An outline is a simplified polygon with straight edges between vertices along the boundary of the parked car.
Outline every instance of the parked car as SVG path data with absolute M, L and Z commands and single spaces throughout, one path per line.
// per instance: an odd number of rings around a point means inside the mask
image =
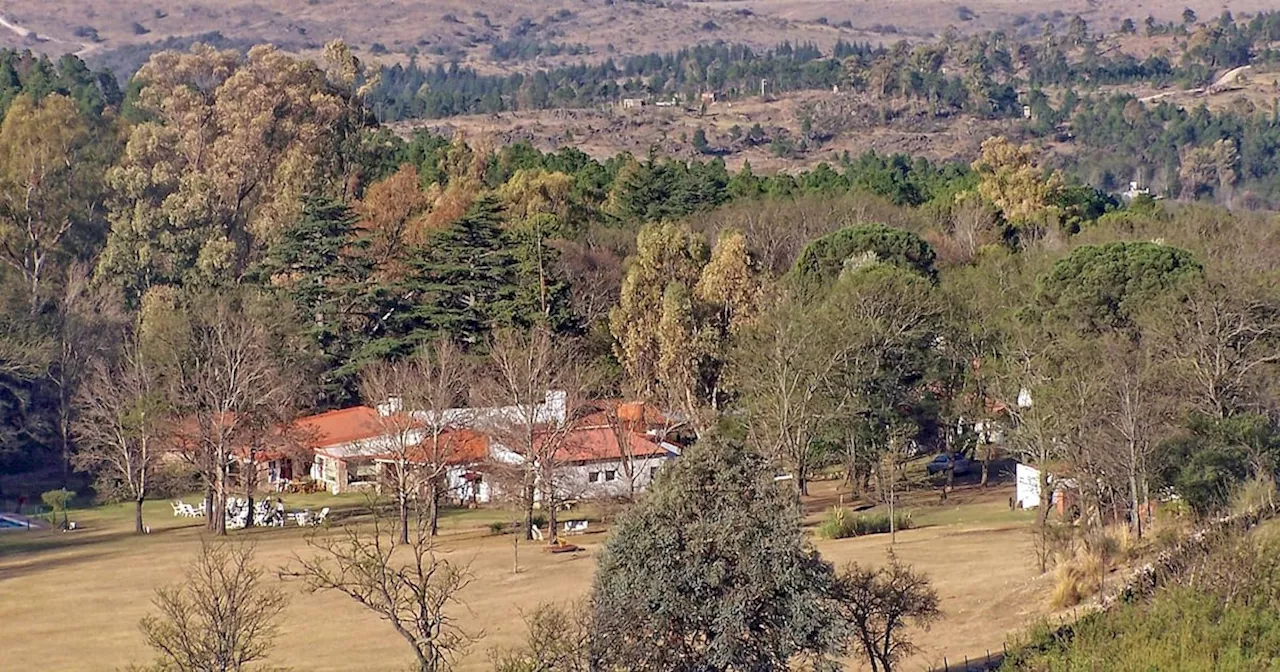
M 946 472 L 949 468 L 955 476 L 961 476 L 966 475 L 972 471 L 974 465 L 972 461 L 961 455 L 951 455 L 943 453 L 937 455 L 926 467 L 928 475 L 933 475 Z

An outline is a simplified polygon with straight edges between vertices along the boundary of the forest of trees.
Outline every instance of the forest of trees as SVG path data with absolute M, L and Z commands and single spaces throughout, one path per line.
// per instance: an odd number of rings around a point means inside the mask
M 261 351 L 264 381 L 286 369 L 315 384 L 283 390 L 262 381 L 237 413 L 270 424 L 283 407 L 296 414 L 356 403 L 361 371 L 445 339 L 473 357 L 484 356 L 495 330 L 536 328 L 580 340 L 582 356 L 607 373 L 596 384 L 598 393 L 649 395 L 687 416 L 699 436 L 748 411 L 745 438 L 804 479 L 810 470 L 841 463 L 856 482 L 867 484 L 889 445 L 964 446 L 955 423 L 985 412 L 979 398 L 1012 400 L 1025 387 L 1037 398 L 1036 413 L 1060 403 L 1072 412 L 1052 413 L 1054 441 L 1026 447 L 1029 454 L 1060 457 L 1066 446 L 1131 445 L 1132 457 L 1105 472 L 1093 497 L 1135 510 L 1159 486 L 1203 488 L 1187 498 L 1211 510 L 1220 484 L 1192 482 L 1204 473 L 1178 467 L 1187 452 L 1240 462 L 1211 478 L 1255 473 L 1271 464 L 1266 379 L 1273 326 L 1265 244 L 1242 242 L 1268 233 L 1248 217 L 1140 198 L 1127 206 L 1040 164 L 1034 149 L 994 137 L 971 167 L 868 154 L 794 175 L 727 171 L 723 163 L 618 156 L 601 163 L 572 148 L 545 154 L 523 144 L 488 150 L 421 132 L 406 141 L 377 128 L 361 101 L 359 64 L 338 44 L 322 68 L 260 46 L 246 56 L 204 48 L 154 56 L 123 99 L 83 70 L 18 59 L 19 86 L 0 127 L 4 166 L 4 469 L 73 464 L 83 385 L 99 367 L 144 365 L 143 382 L 182 390 L 171 412 L 191 417 L 234 410 L 201 385 L 220 355 L 213 344 L 236 339 Z M 1154 375 L 1163 382 L 1188 379 L 1167 393 L 1167 422 L 1093 438 L 1120 401 L 1094 391 Z M 1200 346 L 1231 348 L 1239 368 L 1206 372 L 1194 364 L 1200 353 L 1165 336 L 1192 309 L 1238 312 L 1253 336 L 1244 344 L 1231 333 L 1207 331 Z M 812 377 L 801 416 L 772 417 L 788 390 L 768 388 L 770 355 L 786 345 L 825 366 L 794 374 Z M 267 125 L 238 123 L 268 101 L 274 111 Z M 1258 442 L 1233 453 L 1241 432 Z M 1095 360 L 1126 369 L 1072 365 Z M 205 437 L 220 451 L 229 437 Z
M 1080 522 L 1067 531 L 1094 545 L 1110 519 L 1142 537 L 1154 501 L 1176 495 L 1194 516 L 1216 516 L 1246 482 L 1272 482 L 1280 467 L 1280 286 L 1276 217 L 1195 203 L 1193 197 L 1264 177 L 1275 156 L 1222 116 L 1140 106 L 1125 124 L 1162 114 L 1174 147 L 1204 139 L 1181 158 L 1182 201 L 1137 197 L 1126 203 L 1053 169 L 1033 146 L 992 136 L 969 166 L 868 153 L 792 175 L 727 170 L 723 162 L 619 155 L 601 162 L 572 147 L 545 153 L 523 144 L 493 148 L 421 132 L 405 140 L 380 127 L 368 104 L 368 74 L 342 43 L 332 43 L 318 64 L 261 45 L 244 54 L 205 47 L 155 54 L 124 90 L 70 58 L 54 63 L 25 54 L 5 53 L 0 166 L 0 472 L 92 485 L 100 499 L 136 501 L 158 496 L 158 455 L 179 436 L 187 486 L 207 493 L 213 530 L 224 534 L 233 450 L 266 445 L 296 415 L 381 399 L 405 369 L 442 380 L 439 405 L 476 397 L 532 409 L 528 390 L 566 389 L 573 399 L 633 397 L 680 418 L 689 448 L 624 520 L 602 554 L 591 610 L 600 637 L 589 654 L 648 669 L 778 668 L 807 656 L 819 661 L 858 649 L 887 669 L 906 648 L 859 609 L 874 591 L 899 591 L 922 623 L 936 616 L 936 595 L 906 567 L 837 572 L 805 543 L 796 502 L 819 471 L 841 472 L 856 493 L 888 502 L 909 458 L 923 451 L 966 453 L 988 465 L 995 449 L 978 426 L 1007 429 L 999 449 L 1042 470 L 1037 539 L 1050 540 L 1048 471 L 1071 476 L 1078 483 Z M 672 528 L 715 540 L 713 561 L 699 565 L 654 543 Z M 729 609 L 710 599 L 655 613 L 646 599 L 678 606 L 713 564 Z M 299 571 L 313 589 L 362 594 L 319 561 Z M 339 564 L 369 548 L 356 536 L 323 549 Z M 436 660 L 435 640 L 402 630 L 422 660 Z M 465 362 L 474 390 L 441 373 L 446 361 Z M 160 605 L 178 613 L 188 598 L 176 590 Z M 1084 99 L 1060 112 L 1080 117 L 1098 105 Z M 413 544 L 402 500 L 398 543 Z M 658 566 L 668 583 L 630 581 Z M 724 622 L 757 638 L 722 636 Z M 533 497 L 525 495 L 525 529 L 531 529 Z M 770 553 L 758 554 L 751 542 L 768 536 Z M 526 426 L 527 456 L 540 450 Z

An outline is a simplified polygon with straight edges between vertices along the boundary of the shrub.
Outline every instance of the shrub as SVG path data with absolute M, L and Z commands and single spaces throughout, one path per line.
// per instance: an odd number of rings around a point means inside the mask
M 1067 557 L 1059 556 L 1054 572 L 1054 587 L 1050 602 L 1056 607 L 1068 607 L 1077 605 L 1086 598 L 1095 594 L 1101 589 L 1103 579 L 1108 567 L 1103 553 L 1089 550 L 1080 545 L 1073 556 Z
M 488 528 L 491 534 L 496 535 L 501 535 L 507 532 L 508 524 L 503 521 L 493 521 L 488 524 Z
M 57 524 L 57 518 L 58 514 L 62 514 L 62 524 L 64 528 L 67 524 L 67 510 L 71 502 L 75 497 L 77 493 L 63 488 L 57 490 L 45 491 L 41 496 L 43 503 L 51 509 L 50 516 L 50 524 Z
M 74 29 L 73 34 L 76 37 L 82 39 L 86 39 L 96 43 L 102 41 L 96 28 L 89 26 L 80 26 Z
M 860 515 L 852 515 L 843 507 L 833 507 L 818 528 L 818 534 L 829 539 L 840 539 L 873 534 L 888 533 L 890 529 L 890 516 L 886 513 L 880 513 Z M 910 529 L 913 525 L 912 517 L 909 512 L 895 512 L 894 519 L 896 530 Z
M 1234 514 L 1249 514 L 1275 508 L 1276 490 L 1276 480 L 1269 474 L 1262 473 L 1239 485 L 1232 495 L 1230 505 L 1230 511 Z

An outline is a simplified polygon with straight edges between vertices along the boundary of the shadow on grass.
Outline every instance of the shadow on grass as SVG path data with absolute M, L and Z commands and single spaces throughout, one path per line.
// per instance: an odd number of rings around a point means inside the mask
M 7 564 L 0 564 L 0 581 L 16 579 L 33 574 L 46 574 L 50 572 L 88 562 L 96 562 L 118 553 L 111 551 L 87 551 L 78 553 L 40 558 L 31 558 L 26 562 Z

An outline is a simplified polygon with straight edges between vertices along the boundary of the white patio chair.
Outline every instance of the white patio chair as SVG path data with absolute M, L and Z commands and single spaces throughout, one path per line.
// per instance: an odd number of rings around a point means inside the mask
M 538 525 L 533 525 L 531 528 L 532 535 L 535 540 L 544 540 L 544 536 Z
M 588 528 L 588 521 L 584 520 L 577 521 L 566 521 L 563 527 L 563 531 L 566 535 L 571 534 L 585 534 Z
M 172 501 L 171 504 L 173 511 L 174 518 L 183 515 L 182 504 L 180 501 Z
M 315 520 L 312 523 L 312 525 L 317 526 L 322 525 L 325 521 L 330 511 L 330 507 L 324 507 L 319 513 Z

